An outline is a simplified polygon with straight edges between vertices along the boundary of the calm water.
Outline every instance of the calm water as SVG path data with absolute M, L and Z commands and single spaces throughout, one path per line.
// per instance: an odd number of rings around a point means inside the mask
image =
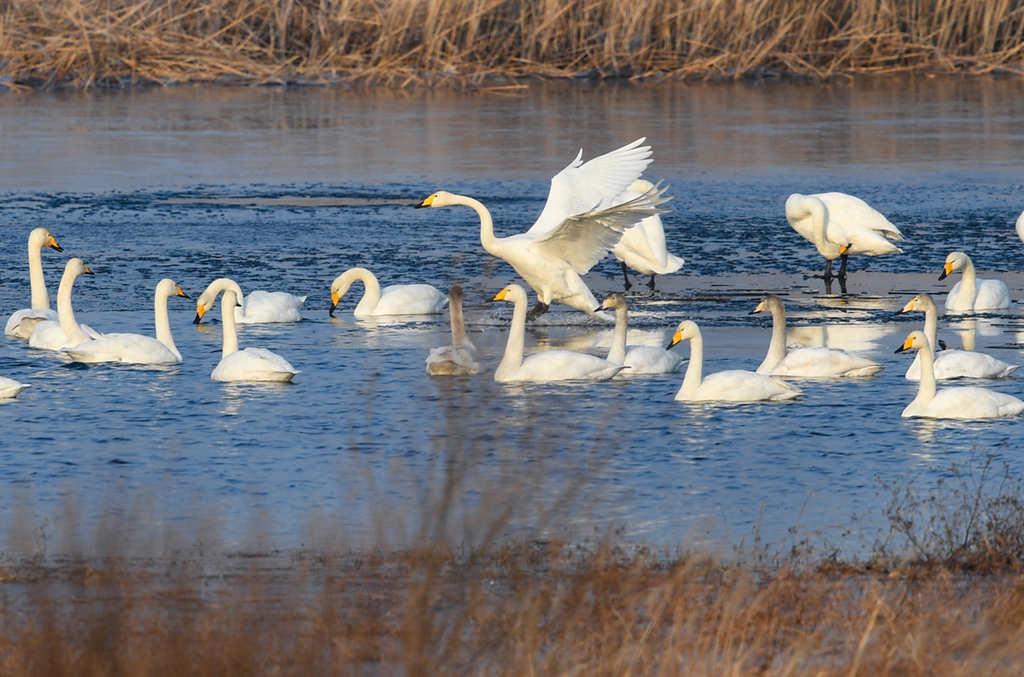
M 33 226 L 48 226 L 66 251 L 43 254 L 52 297 L 67 256 L 81 256 L 98 275 L 75 284 L 75 306 L 80 318 L 102 331 L 152 332 L 152 287 L 167 275 L 195 296 L 215 277 L 231 276 L 245 288 L 308 294 L 302 323 L 242 327 L 241 344 L 273 348 L 303 371 L 291 386 L 231 386 L 209 381 L 220 354 L 220 324 L 194 327 L 192 302 L 172 299 L 172 326 L 185 363 L 163 370 L 73 365 L 18 341 L 3 340 L 0 374 L 34 384 L 16 400 L 0 404 L 0 514 L 8 551 L 89 541 L 113 513 L 133 525 L 123 542 L 140 549 L 200 543 L 229 549 L 403 543 L 436 529 L 475 543 L 490 515 L 510 509 L 510 530 L 567 531 L 576 538 L 608 529 L 663 545 L 749 541 L 757 523 L 766 539 L 781 542 L 793 526 L 854 552 L 870 544 L 887 499 L 878 482 L 919 475 L 922 486 L 989 453 L 1021 472 L 1021 421 L 940 424 L 904 421 L 898 416 L 917 388 L 902 377 L 910 358 L 891 354 L 923 316 L 893 317 L 914 291 L 945 292 L 936 276 L 948 251 L 966 249 L 981 271 L 996 271 L 1020 300 L 1024 255 L 1012 224 L 1024 206 L 1024 82 L 936 79 L 821 86 L 800 84 L 589 86 L 546 85 L 471 93 L 181 88 L 103 94 L 51 93 L 0 97 L 0 248 L 7 263 L 0 285 L 0 315 L 28 304 L 24 239 Z M 499 361 L 512 308 L 483 302 L 515 277 L 511 267 L 484 254 L 470 210 L 412 210 L 410 206 L 438 188 L 476 196 L 492 208 L 500 235 L 521 231 L 540 212 L 549 179 L 584 147 L 587 159 L 646 135 L 656 151 L 649 175 L 671 185 L 673 212 L 664 217 L 670 249 L 688 260 L 682 272 L 660 280 L 658 293 L 634 286 L 631 342 L 663 343 L 681 318 L 694 318 L 705 328 L 707 371 L 758 366 L 770 337 L 765 318 L 747 316 L 765 289 L 786 294 L 793 342 L 854 348 L 887 364 L 885 372 L 864 381 L 807 383 L 800 403 L 733 407 L 689 406 L 672 400 L 682 375 L 601 384 L 505 386 L 484 378 L 428 380 L 422 365 L 429 348 L 449 342 L 447 316 L 399 324 L 356 322 L 348 298 L 333 321 L 328 314 L 330 280 L 353 265 L 370 267 L 384 283 L 464 284 L 470 332 L 493 370 Z M 790 192 L 857 193 L 889 216 L 908 236 L 904 255 L 853 262 L 849 298 L 827 296 L 816 279 L 822 260 L 786 225 L 781 205 Z M 1006 314 L 944 327 L 940 335 L 956 347 L 966 335 L 1001 359 L 1023 363 L 1024 318 L 1017 303 Z M 611 331 L 571 312 L 555 312 L 528 332 L 528 344 L 606 352 Z M 586 279 L 598 297 L 622 287 L 617 262 L 607 258 Z M 448 492 L 457 498 L 447 521 L 429 518 Z M 1024 398 L 1024 381 L 1009 378 L 994 387 Z

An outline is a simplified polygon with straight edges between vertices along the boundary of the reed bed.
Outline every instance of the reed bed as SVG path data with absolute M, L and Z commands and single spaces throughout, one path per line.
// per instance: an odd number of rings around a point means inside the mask
M 377 83 L 397 86 L 450 84 L 468 85 L 531 77 L 614 77 L 739 78 L 788 74 L 824 79 L 843 74 L 920 71 L 952 73 L 1024 72 L 1024 2 L 1018 0 L 614 0 L 3 0 L 0 4 L 0 79 L 7 87 L 71 85 L 77 87 L 142 83 L 216 82 L 227 83 Z

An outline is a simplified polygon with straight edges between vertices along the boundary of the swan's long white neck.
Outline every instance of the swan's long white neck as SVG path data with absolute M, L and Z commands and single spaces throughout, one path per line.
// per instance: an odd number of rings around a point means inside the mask
M 453 346 L 462 346 L 465 341 L 465 329 L 462 308 L 462 297 L 455 299 L 450 299 L 450 312 Z
M 72 292 L 74 283 L 80 273 L 67 267 L 66 267 L 59 286 L 57 300 L 57 308 L 60 326 L 65 336 L 70 340 L 85 341 L 89 339 L 77 322 L 72 305 Z
M 703 345 L 702 336 L 699 329 L 694 336 L 690 339 L 690 356 L 683 382 L 680 389 L 677 394 L 677 397 L 690 398 L 694 396 L 702 383 L 702 373 Z
M 31 309 L 50 309 L 50 303 L 47 290 L 45 284 L 41 255 L 42 245 L 36 243 L 30 238 L 28 244 L 28 255 L 30 276 L 31 298 Z
M 834 260 L 840 256 L 839 246 L 827 240 L 826 233 L 828 222 L 828 215 L 827 208 L 820 199 L 812 199 L 807 201 L 806 208 L 810 214 L 812 225 L 812 232 L 816 248 L 821 255 L 828 260 Z
M 244 295 L 239 285 L 234 280 L 227 278 L 219 278 L 211 283 L 203 294 L 204 298 L 208 294 L 212 294 L 215 302 L 216 296 L 226 291 L 233 291 L 236 296 L 236 301 L 242 315 L 244 315 L 245 305 L 245 300 Z
M 933 358 L 937 345 L 938 307 L 933 303 L 925 305 L 925 317 L 924 332 L 928 340 Z
M 918 354 L 921 360 L 921 374 L 918 393 L 914 400 L 909 404 L 905 411 L 922 412 L 934 398 L 936 394 L 936 382 L 934 372 L 934 348 L 929 341 L 929 346 L 918 348 Z
M 236 321 L 234 315 L 234 309 L 237 304 L 236 293 L 230 290 L 224 292 L 222 300 L 222 313 L 223 335 L 222 359 L 239 350 L 236 325 Z
M 154 300 L 155 323 L 156 335 L 157 340 L 169 349 L 180 361 L 182 357 L 174 342 L 170 326 L 168 311 L 168 301 L 169 295 L 158 285 Z M 233 316 L 231 321 L 234 322 Z
M 756 371 L 760 374 L 769 374 L 786 357 L 786 317 L 784 308 L 778 304 L 772 303 L 768 306 L 772 316 L 773 324 L 771 341 L 766 357 Z
M 976 271 L 972 261 L 968 260 L 962 265 L 962 278 L 958 300 L 961 302 L 969 302 L 969 307 L 973 309 L 978 292 L 977 285 Z
M 502 250 L 502 240 L 494 236 L 493 220 L 489 210 L 480 202 L 470 197 L 458 195 L 452 195 L 450 202 L 456 204 L 467 206 L 473 209 L 478 215 L 480 219 L 480 235 L 481 243 L 485 250 L 493 255 L 498 255 L 498 252 Z
M 503 359 L 495 373 L 495 379 L 500 381 L 510 377 L 516 373 L 522 365 L 523 357 L 527 308 L 527 300 L 524 296 L 514 299 L 514 311 L 508 339 Z
M 624 306 L 619 306 L 615 308 L 616 316 L 616 320 L 612 344 L 607 360 L 617 365 L 622 365 L 625 359 L 628 324 L 628 309 Z
M 372 272 L 364 268 L 353 268 L 342 274 L 342 287 L 341 295 L 347 292 L 353 282 L 357 280 L 364 284 L 364 294 L 354 311 L 355 315 L 371 314 L 376 309 L 381 297 L 381 290 L 379 282 Z

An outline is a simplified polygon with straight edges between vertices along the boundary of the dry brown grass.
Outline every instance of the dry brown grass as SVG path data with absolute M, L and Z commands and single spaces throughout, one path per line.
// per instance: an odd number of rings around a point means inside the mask
M 393 84 L 479 83 L 491 77 L 635 76 L 659 74 L 691 78 L 736 78 L 775 73 L 827 78 L 839 73 L 879 73 L 920 70 L 950 72 L 1024 71 L 1024 4 L 1019 0 L 605 0 L 1 0 L 0 9 L 0 73 L 8 87 L 69 84 L 80 87 L 141 82 L 323 83 L 353 81 Z

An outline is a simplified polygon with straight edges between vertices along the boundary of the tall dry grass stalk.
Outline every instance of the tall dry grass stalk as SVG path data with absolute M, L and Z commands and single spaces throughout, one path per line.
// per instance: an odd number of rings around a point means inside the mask
M 490 76 L 527 77 L 613 76 L 659 74 L 690 78 L 738 78 L 761 74 L 790 74 L 827 78 L 838 73 L 880 73 L 915 70 L 958 72 L 1024 71 L 1024 3 L 1020 0 L 611 0 L 1 0 L 0 5 L 0 75 L 8 86 L 124 84 L 138 82 L 226 82 L 263 83 L 356 81 L 394 84 L 479 83 Z

